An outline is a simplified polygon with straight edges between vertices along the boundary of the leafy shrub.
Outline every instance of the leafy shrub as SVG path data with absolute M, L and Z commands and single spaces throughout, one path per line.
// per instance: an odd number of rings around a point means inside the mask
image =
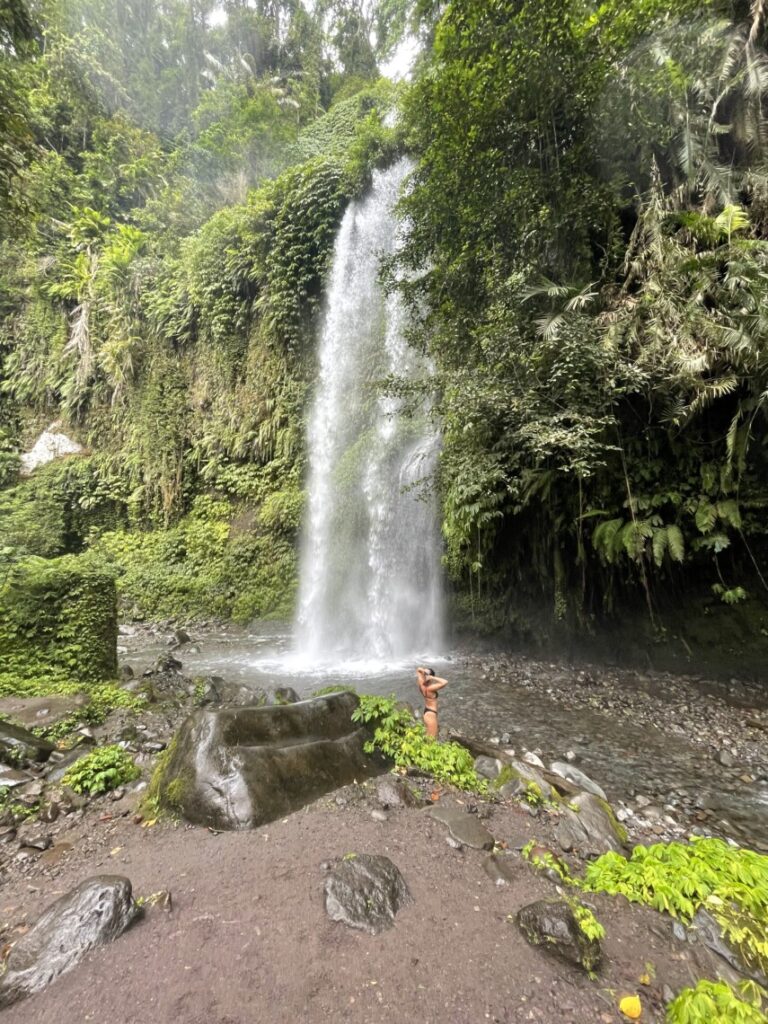
M 139 777 L 140 770 L 128 753 L 117 745 L 110 745 L 98 749 L 76 761 L 68 770 L 63 778 L 63 784 L 69 786 L 77 793 L 95 795 L 105 793 Z
M 481 779 L 474 770 L 473 757 L 467 749 L 455 743 L 438 743 L 428 737 L 423 725 L 416 723 L 409 711 L 398 704 L 394 696 L 388 698 L 370 695 L 360 695 L 360 704 L 353 714 L 353 721 L 373 724 L 373 739 L 365 745 L 368 752 L 378 751 L 390 758 L 400 767 L 415 767 L 427 772 L 437 780 L 450 784 L 464 790 L 482 793 L 487 790 L 487 780 Z
M 689 922 L 699 908 L 704 907 L 716 918 L 728 940 L 738 949 L 747 964 L 764 972 L 768 969 L 768 857 L 749 850 L 732 847 L 719 838 L 696 839 L 689 845 L 674 843 L 635 847 L 629 859 L 611 851 L 587 866 L 583 885 L 585 889 L 623 895 L 631 901 L 645 904 Z
M 599 921 L 591 909 L 578 901 L 569 902 L 579 928 L 588 939 L 596 941 L 602 940 L 605 936 L 605 928 Z
M 764 1010 L 766 995 L 765 991 L 755 983 L 750 981 L 739 982 L 735 990 L 725 982 L 719 981 L 700 980 L 695 988 L 686 988 L 667 1006 L 666 1024 L 764 1024 L 766 1017 Z

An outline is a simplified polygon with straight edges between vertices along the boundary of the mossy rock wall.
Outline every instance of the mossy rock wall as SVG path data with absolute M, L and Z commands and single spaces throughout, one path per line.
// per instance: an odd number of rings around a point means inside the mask
M 84 683 L 101 681 L 115 676 L 117 669 L 117 598 L 114 576 L 87 557 L 65 556 L 48 560 L 30 559 L 15 566 L 0 588 L 0 673 L 16 673 L 20 679 L 52 673 Z

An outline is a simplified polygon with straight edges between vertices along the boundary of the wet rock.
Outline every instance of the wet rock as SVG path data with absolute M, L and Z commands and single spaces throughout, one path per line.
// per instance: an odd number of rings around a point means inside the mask
M 694 916 L 687 933 L 688 942 L 699 942 L 719 956 L 738 972 L 750 978 L 763 986 L 768 985 L 768 980 L 762 972 L 752 970 L 746 965 L 736 949 L 727 941 L 717 920 L 706 910 L 700 908 Z
M 580 790 L 591 793 L 603 800 L 607 799 L 606 795 L 603 789 L 583 772 L 581 770 L 566 762 L 555 761 L 550 766 L 551 771 L 578 786 Z
M 582 793 L 573 798 L 569 806 L 563 806 L 561 819 L 556 830 L 557 842 L 565 852 L 574 851 L 585 857 L 593 857 L 609 851 L 622 852 L 627 839 L 626 832 L 616 819 L 608 803 L 591 793 Z
M 9 789 L 14 789 L 33 781 L 34 777 L 28 772 L 15 769 L 4 765 L 0 765 L 0 788 Z
M 268 695 L 269 699 L 269 703 L 280 704 L 293 704 L 299 702 L 301 698 L 293 687 L 287 686 L 275 687 Z
M 125 664 L 120 666 L 118 677 L 121 682 L 127 682 L 133 680 L 134 676 L 134 671 L 130 665 Z
M 519 777 L 512 777 L 509 781 L 505 782 L 499 787 L 497 791 L 499 795 L 506 799 L 512 799 L 520 797 L 526 794 L 528 783 Z
M 527 750 L 522 756 L 522 760 L 527 764 L 537 768 L 543 769 L 545 767 L 543 762 L 539 756 L 535 753 Z
M 536 767 L 523 761 L 514 760 L 509 763 L 504 764 L 502 771 L 495 781 L 498 791 L 505 796 L 523 795 L 528 792 L 531 784 L 537 788 L 538 794 L 542 799 L 554 799 L 556 794 L 553 788 Z M 517 783 L 510 787 L 509 783 Z
M 404 779 L 388 774 L 376 780 L 376 798 L 384 809 L 421 806 L 422 799 Z
M 523 907 L 518 913 L 516 919 L 522 933 L 529 943 L 555 953 L 568 962 L 580 967 L 589 972 L 593 972 L 599 967 L 602 957 L 601 945 L 597 940 L 589 939 L 580 929 L 570 906 L 563 900 L 541 900 Z
M 474 767 L 477 774 L 482 777 L 490 780 L 494 780 L 500 775 L 503 765 L 500 759 L 481 755 L 474 760 Z
M 89 879 L 51 905 L 31 929 L 16 942 L 7 960 L 7 969 L 0 982 L 0 1006 L 7 1006 L 42 989 L 57 977 L 75 967 L 90 949 L 114 940 L 127 928 L 138 912 L 132 896 L 130 880 L 120 876 L 101 875 Z
M 7 764 L 16 765 L 20 762 L 25 761 L 44 762 L 55 748 L 53 744 L 36 736 L 28 730 L 4 721 L 0 721 L 0 761 Z
M 457 851 L 461 852 L 464 848 L 463 844 L 452 836 L 453 835 L 448 834 L 445 838 L 446 844 L 451 848 Z
M 174 640 L 177 645 L 181 646 L 191 642 L 191 638 L 188 632 L 183 628 L 177 628 L 174 633 Z
M 214 710 L 200 709 L 187 718 L 169 747 L 170 752 L 159 779 L 159 795 L 162 805 L 196 823 L 219 829 L 252 828 L 293 811 L 335 789 L 377 773 L 381 766 L 362 750 L 368 733 L 350 720 L 359 698 L 347 691 L 293 704 L 263 707 L 231 707 Z
M 211 706 L 259 707 L 277 703 L 288 703 L 288 701 L 276 701 L 271 699 L 266 690 L 259 687 L 250 687 L 243 684 L 229 682 L 218 677 L 210 677 L 202 681 L 202 692 L 198 696 L 198 703 L 202 706 Z
M 157 674 L 170 673 L 179 673 L 183 667 L 182 662 L 169 652 L 160 655 L 150 671 Z
M 44 786 L 43 781 L 39 779 L 34 779 L 17 788 L 14 794 L 15 801 L 22 804 L 27 807 L 35 807 L 38 803 L 42 795 Z
M 728 768 L 732 767 L 736 764 L 736 760 L 732 753 L 726 748 L 722 748 L 717 752 L 716 757 L 717 762 L 721 765 Z
M 411 898 L 408 888 L 399 870 L 391 860 L 384 856 L 364 854 L 353 854 L 339 862 L 327 877 L 325 883 L 325 906 L 328 916 L 334 921 L 340 921 L 351 927 L 369 932 L 374 935 L 392 926 L 396 914 Z
M 428 809 L 429 816 L 448 827 L 450 834 L 460 843 L 473 849 L 488 850 L 492 849 L 494 844 L 494 836 L 481 824 L 476 815 L 467 814 L 461 807 L 448 803 L 439 802 Z

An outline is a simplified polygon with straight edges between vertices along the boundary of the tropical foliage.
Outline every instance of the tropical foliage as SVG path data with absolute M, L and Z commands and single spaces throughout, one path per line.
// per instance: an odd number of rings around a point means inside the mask
M 654 618 L 682 592 L 702 593 L 731 604 L 764 594 L 766 375 L 766 120 L 765 4 L 566 1 L 559 4 L 453 1 L 438 21 L 433 48 L 405 102 L 408 139 L 420 157 L 413 188 L 402 205 L 414 224 L 405 258 L 416 324 L 413 337 L 428 347 L 438 366 L 445 442 L 442 487 L 449 563 L 456 578 L 509 619 L 525 598 L 549 607 L 554 617 L 582 624 L 638 597 Z

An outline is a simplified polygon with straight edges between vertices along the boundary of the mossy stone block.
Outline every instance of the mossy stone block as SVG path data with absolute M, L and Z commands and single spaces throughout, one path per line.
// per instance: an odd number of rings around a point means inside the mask
M 117 670 L 117 598 L 115 581 L 113 575 L 88 557 L 66 556 L 53 559 L 31 558 L 17 565 L 0 589 L 0 663 L 6 671 L 18 673 L 20 679 L 52 673 L 87 684 L 115 677 Z

